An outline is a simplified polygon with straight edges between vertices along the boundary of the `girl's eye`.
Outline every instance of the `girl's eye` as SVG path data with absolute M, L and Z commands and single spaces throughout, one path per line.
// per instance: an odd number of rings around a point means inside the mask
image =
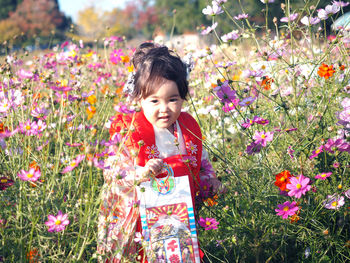
M 159 101 L 157 100 L 151 100 L 151 103 L 157 103 Z
M 176 102 L 177 100 L 177 98 L 174 98 L 170 99 L 170 102 Z

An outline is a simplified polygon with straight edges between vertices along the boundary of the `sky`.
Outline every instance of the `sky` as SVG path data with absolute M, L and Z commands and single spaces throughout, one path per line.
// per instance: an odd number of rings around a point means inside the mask
M 111 10 L 117 7 L 122 8 L 128 0 L 58 0 L 60 11 L 61 11 L 72 18 L 73 22 L 77 22 L 77 16 L 79 11 L 84 9 L 93 5 L 94 6 L 98 9 L 105 11 Z

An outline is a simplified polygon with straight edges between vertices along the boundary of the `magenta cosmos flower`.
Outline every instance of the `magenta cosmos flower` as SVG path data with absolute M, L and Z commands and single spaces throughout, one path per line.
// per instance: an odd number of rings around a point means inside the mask
M 289 215 L 290 216 L 294 215 L 299 209 L 296 202 L 294 200 L 291 204 L 289 201 L 287 201 L 282 204 L 277 205 L 278 207 L 279 208 L 274 210 L 277 212 L 277 215 L 282 216 L 283 219 L 287 219 Z
M 332 172 L 327 172 L 329 173 L 324 173 L 318 174 L 314 177 L 317 179 L 325 180 L 327 178 L 332 175 Z
M 30 170 L 28 171 L 22 170 L 18 173 L 18 177 L 22 180 L 25 181 L 29 181 L 33 182 L 37 181 L 40 176 L 41 176 L 41 172 L 40 169 L 30 168 Z
M 45 226 L 46 224 L 49 228 L 48 229 L 49 232 L 59 232 L 64 230 L 65 228 L 70 222 L 68 219 L 68 214 L 64 214 L 60 211 L 58 211 L 58 213 L 56 216 L 52 215 L 48 215 L 48 221 L 45 222 Z
M 239 105 L 243 107 L 246 106 L 248 106 L 254 102 L 256 98 L 254 97 L 249 97 L 245 98 L 239 102 Z
M 312 152 L 312 155 L 308 158 L 312 159 L 316 157 L 322 152 L 323 152 L 323 150 L 324 146 L 322 144 L 319 148 Z
M 229 83 L 227 79 L 226 82 L 225 80 L 221 86 L 217 86 L 214 90 L 215 90 L 217 95 L 220 99 L 222 103 L 229 103 L 236 98 L 236 93 L 233 89 L 232 91 L 231 88 L 229 85 Z
M 323 203 L 324 207 L 328 209 L 337 209 L 341 207 L 345 204 L 344 198 L 343 196 L 339 196 L 334 194 L 335 195 L 328 195 L 326 200 Z
M 311 186 L 309 184 L 310 180 L 309 178 L 304 176 L 302 174 L 297 177 L 290 177 L 290 183 L 286 185 L 286 188 L 290 190 L 288 193 L 288 195 L 292 197 L 299 198 L 302 196 L 300 195 L 305 195 L 305 193 L 311 189 Z
M 216 221 L 215 218 L 207 218 L 205 219 L 201 217 L 199 221 L 198 220 L 199 225 L 205 228 L 205 230 L 215 229 L 219 228 L 216 226 L 220 223 Z
M 267 132 L 263 131 L 261 132 L 255 131 L 255 133 L 253 137 L 254 141 L 257 145 L 259 143 L 264 147 L 266 147 L 267 143 L 268 142 L 273 140 L 273 133 L 271 132 Z
M 125 56 L 122 50 L 123 49 L 115 49 L 117 50 L 113 50 L 110 55 L 110 60 L 113 64 L 117 64 L 118 62 L 122 60 L 122 58 L 120 57 Z
M 66 173 L 71 171 L 78 166 L 78 164 L 86 157 L 83 155 L 79 155 L 66 167 L 65 167 L 61 173 Z

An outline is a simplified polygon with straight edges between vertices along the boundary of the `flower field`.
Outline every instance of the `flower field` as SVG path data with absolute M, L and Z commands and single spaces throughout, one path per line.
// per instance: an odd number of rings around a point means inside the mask
M 199 240 L 207 262 L 348 262 L 350 258 L 350 182 L 349 174 L 350 133 L 350 33 L 342 28 L 330 33 L 324 29 L 325 22 L 341 14 L 345 3 L 335 2 L 324 9 L 287 11 L 275 33 L 251 25 L 247 13 L 231 18 L 235 31 L 219 36 L 216 31 L 221 26 L 215 22 L 215 17 L 227 15 L 223 1 L 214 1 L 202 13 L 213 18 L 213 25 L 202 30 L 202 37 L 216 37 L 217 44 L 195 50 L 178 50 L 180 55 L 192 53 L 194 68 L 190 74 L 191 95 L 187 100 L 184 110 L 190 112 L 198 121 L 202 129 L 204 147 L 208 151 L 217 175 L 225 187 L 225 193 L 203 198 L 198 217 Z M 118 142 L 109 140 L 108 129 L 116 112 L 127 113 L 135 110 L 135 105 L 127 104 L 123 88 L 129 73 L 133 68 L 130 60 L 135 49 L 120 37 L 107 37 L 102 48 L 85 47 L 83 42 L 69 41 L 40 53 L 8 54 L 0 59 L 0 243 L 0 262 L 97 262 L 97 220 L 100 204 L 100 192 L 103 182 L 103 170 L 110 168 L 104 163 L 109 155 L 108 148 Z

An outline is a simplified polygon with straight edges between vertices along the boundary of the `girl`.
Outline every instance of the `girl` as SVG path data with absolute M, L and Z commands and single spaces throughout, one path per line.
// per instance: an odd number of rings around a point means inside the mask
M 193 207 L 195 208 L 195 198 L 208 194 L 208 186 L 215 194 L 219 188 L 220 184 L 208 160 L 208 154 L 202 147 L 202 137 L 199 125 L 191 115 L 181 111 L 182 105 L 188 94 L 187 68 L 180 58 L 166 47 L 159 47 L 149 43 L 141 45 L 135 53 L 133 61 L 136 71 L 128 86 L 135 86 L 130 90 L 132 99 L 138 103 L 141 108 L 140 112 L 116 115 L 110 129 L 111 140 L 117 143 L 111 147 L 112 156 L 108 158 L 107 163 L 111 168 L 104 172 L 105 183 L 102 190 L 102 203 L 98 229 L 98 253 L 108 262 L 122 262 L 136 255 L 140 262 L 148 262 L 137 242 L 140 238 L 141 228 L 139 209 L 139 197 L 136 189 L 140 184 L 161 173 L 165 163 L 171 167 L 175 177 L 187 175 L 189 184 Z M 201 186 L 206 186 L 206 191 L 200 192 Z

